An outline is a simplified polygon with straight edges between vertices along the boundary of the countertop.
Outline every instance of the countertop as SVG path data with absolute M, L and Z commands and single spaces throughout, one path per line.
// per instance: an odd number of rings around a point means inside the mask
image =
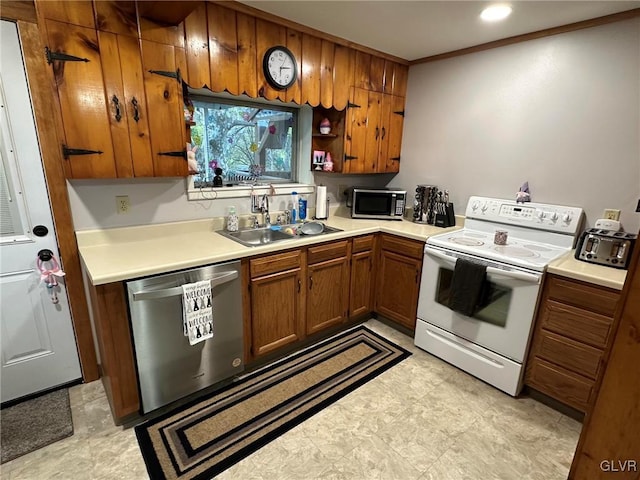
M 433 235 L 462 228 L 464 217 L 457 217 L 458 226 L 445 229 L 428 225 L 417 224 L 407 220 L 399 221 L 388 221 L 351 219 L 345 209 L 332 209 L 329 220 L 323 222 L 344 231 L 329 234 L 291 239 L 257 247 L 247 247 L 214 232 L 223 229 L 225 219 L 219 218 L 141 226 L 82 231 L 76 232 L 80 255 L 92 285 L 98 285 L 221 262 L 360 235 L 380 232 L 398 235 L 422 241 Z M 614 289 L 621 290 L 626 277 L 626 271 L 579 261 L 574 258 L 574 250 L 549 264 L 547 271 L 554 274 Z
M 548 265 L 546 272 L 614 289 L 621 290 L 625 281 L 627 270 L 618 269 L 589 263 L 574 259 L 575 251 L 574 249 Z
M 324 224 L 344 230 L 340 232 L 281 241 L 258 247 L 247 247 L 214 232 L 223 228 L 224 219 L 220 218 L 141 226 L 81 231 L 76 232 L 80 255 L 90 281 L 94 285 L 98 285 L 221 262 L 360 235 L 379 232 L 394 234 L 422 241 L 433 235 L 462 228 L 463 218 L 458 218 L 458 226 L 445 229 L 429 225 L 417 224 L 407 220 L 399 221 L 387 221 L 352 219 L 338 208 Z

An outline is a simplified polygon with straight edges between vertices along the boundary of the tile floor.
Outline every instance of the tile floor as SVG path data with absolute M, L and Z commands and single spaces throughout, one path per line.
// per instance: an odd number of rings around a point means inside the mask
M 350 394 L 220 475 L 219 479 L 301 479 L 379 479 L 462 480 L 466 479 L 543 480 L 566 479 L 582 424 L 530 398 L 514 399 L 413 346 L 413 339 L 375 320 L 370 320 L 366 325 L 413 352 L 412 356 Z M 30 479 L 82 479 L 103 480 L 148 478 L 133 430 L 114 427 L 101 381 L 71 388 L 70 393 L 75 432 L 73 436 L 1 466 L 0 477 L 7 480 Z

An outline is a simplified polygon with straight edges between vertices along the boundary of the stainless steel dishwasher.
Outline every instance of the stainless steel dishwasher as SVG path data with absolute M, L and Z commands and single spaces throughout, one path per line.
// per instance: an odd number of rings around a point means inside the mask
M 242 372 L 244 368 L 240 261 L 235 261 L 126 282 L 127 288 L 142 407 L 142 412 L 146 413 Z M 191 346 L 183 333 L 182 286 L 202 280 L 211 280 L 214 332 L 214 337 Z

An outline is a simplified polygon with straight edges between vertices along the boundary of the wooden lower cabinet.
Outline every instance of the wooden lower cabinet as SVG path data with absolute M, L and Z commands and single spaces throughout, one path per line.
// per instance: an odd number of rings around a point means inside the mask
M 349 259 L 344 256 L 338 258 L 311 265 L 307 268 L 307 281 L 308 287 L 306 307 L 306 333 L 310 335 L 329 327 L 345 322 L 348 318 L 349 296 Z
M 300 340 L 304 337 L 304 313 L 302 295 L 301 250 L 287 252 L 265 256 L 250 260 L 250 278 L 248 287 L 250 298 L 250 310 L 248 319 L 250 340 L 250 350 L 248 358 L 253 359 Z
M 357 317 L 373 311 L 373 302 L 375 270 L 375 235 L 365 235 L 352 239 L 352 245 L 351 268 L 349 312 L 349 317 Z
M 604 370 L 614 328 L 614 313 L 620 297 L 619 291 L 557 276 L 549 273 L 545 280 L 534 328 L 534 333 L 525 373 L 525 384 L 557 400 L 582 412 L 587 412 L 596 392 L 595 388 Z
M 424 243 L 389 235 L 382 234 L 380 240 L 381 247 L 378 259 L 375 311 L 411 330 L 415 329 L 422 264 Z

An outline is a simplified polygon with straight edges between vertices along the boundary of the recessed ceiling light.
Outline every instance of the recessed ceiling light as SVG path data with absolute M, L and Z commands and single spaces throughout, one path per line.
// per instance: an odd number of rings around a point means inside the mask
M 513 9 L 508 5 L 493 5 L 484 9 L 481 14 L 481 18 L 485 21 L 496 21 L 501 20 L 509 16 Z

